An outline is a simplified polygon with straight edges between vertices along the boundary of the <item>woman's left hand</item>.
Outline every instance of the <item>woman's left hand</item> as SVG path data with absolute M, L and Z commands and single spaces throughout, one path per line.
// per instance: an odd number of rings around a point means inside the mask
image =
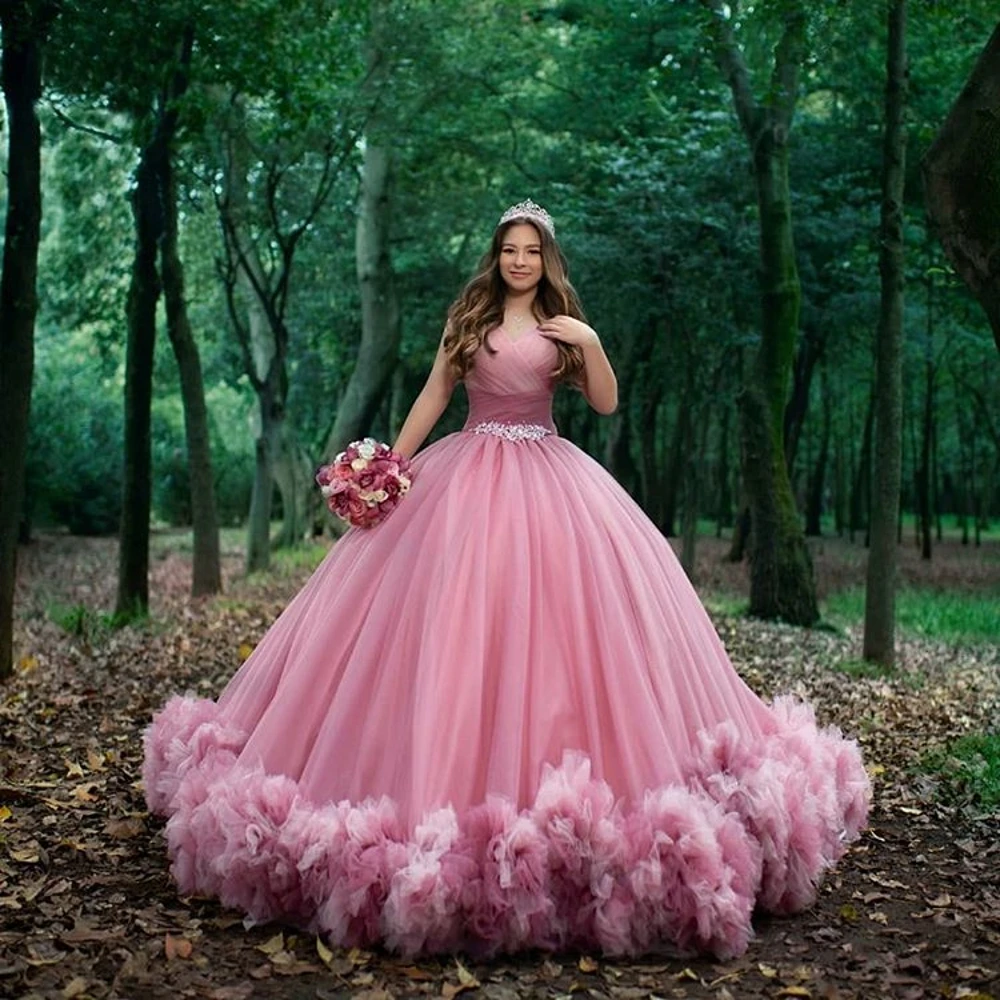
M 557 315 L 541 323 L 538 328 L 539 332 L 550 339 L 556 340 L 582 347 L 600 342 L 597 334 L 588 324 L 567 315 Z

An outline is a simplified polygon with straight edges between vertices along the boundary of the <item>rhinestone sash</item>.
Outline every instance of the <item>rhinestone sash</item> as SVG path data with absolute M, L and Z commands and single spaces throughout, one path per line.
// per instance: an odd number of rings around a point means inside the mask
M 505 423 L 497 421 L 489 421 L 479 423 L 470 429 L 473 434 L 487 434 L 513 441 L 538 440 L 554 433 L 551 429 L 539 424 L 517 423 Z

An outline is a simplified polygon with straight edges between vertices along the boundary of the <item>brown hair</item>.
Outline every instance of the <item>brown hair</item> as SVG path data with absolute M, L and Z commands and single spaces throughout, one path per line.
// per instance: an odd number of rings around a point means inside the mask
M 451 373 L 457 379 L 463 379 L 473 367 L 475 354 L 483 346 L 491 353 L 496 353 L 486 340 L 487 334 L 502 324 L 506 287 L 500 272 L 499 262 L 505 234 L 511 226 L 525 222 L 532 224 L 540 236 L 543 271 L 532 307 L 537 319 L 544 320 L 563 314 L 586 321 L 578 297 L 568 279 L 566 260 L 554 237 L 545 227 L 536 224 L 529 218 L 515 218 L 496 228 L 489 248 L 482 258 L 476 273 L 449 308 L 444 347 Z M 553 340 L 560 357 L 551 377 L 555 380 L 581 385 L 584 373 L 584 361 L 581 349 L 577 346 Z

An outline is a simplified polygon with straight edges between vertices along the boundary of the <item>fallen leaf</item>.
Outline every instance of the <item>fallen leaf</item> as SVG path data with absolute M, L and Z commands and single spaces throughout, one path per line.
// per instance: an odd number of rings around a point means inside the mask
M 125 818 L 109 820 L 104 828 L 104 833 L 111 838 L 117 840 L 131 839 L 144 833 L 145 827 L 143 820 L 136 817 L 127 817 Z
M 254 991 L 254 987 L 252 983 L 247 982 L 239 985 L 218 987 L 209 994 L 209 1000 L 249 1000 L 252 996 Z
M 79 996 L 87 990 L 88 981 L 81 977 L 74 977 L 62 990 L 60 996 L 66 1000 L 71 1000 Z
M 578 966 L 579 970 L 584 973 L 593 973 L 598 971 L 599 967 L 599 963 L 587 956 L 583 956 L 579 959 Z
M 480 984 L 478 980 L 463 964 L 460 960 L 456 959 L 456 965 L 459 982 L 466 988 L 477 988 Z
M 0 823 L 6 822 L 8 820 L 13 816 L 13 812 L 9 807 L 5 806 L 0 806 Z
M 193 945 L 191 941 L 183 937 L 176 937 L 168 933 L 165 935 L 164 946 L 165 955 L 169 961 L 176 958 L 183 959 L 189 959 L 193 950 Z
M 406 966 L 399 969 L 398 971 L 409 980 L 418 981 L 431 981 L 436 978 L 433 974 L 426 970 L 415 966 Z
M 810 998 L 811 994 L 809 990 L 801 986 L 787 986 L 778 991 L 775 996 L 779 998 L 793 997 L 802 998 Z
M 285 946 L 285 941 L 283 933 L 279 932 L 261 945 L 256 946 L 256 950 L 270 956 L 278 953 L 284 950 Z
M 318 956 L 325 965 L 329 966 L 334 957 L 333 953 L 324 943 L 321 938 L 317 937 L 316 940 L 316 948 Z

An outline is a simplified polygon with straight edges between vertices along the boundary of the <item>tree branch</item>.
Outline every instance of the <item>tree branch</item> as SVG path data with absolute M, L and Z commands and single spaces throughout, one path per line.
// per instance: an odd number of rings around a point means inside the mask
M 727 17 L 722 0 L 699 0 L 711 14 L 710 32 L 713 38 L 716 62 L 732 91 L 737 115 L 743 130 L 751 143 L 755 142 L 761 118 L 761 109 L 753 94 L 750 72 L 734 32 L 731 18 Z
M 784 18 L 784 31 L 775 49 L 775 60 L 771 83 L 771 96 L 773 112 L 777 123 L 786 133 L 790 127 L 798 94 L 798 77 L 805 53 L 806 37 L 806 14 L 798 2 L 789 5 Z

